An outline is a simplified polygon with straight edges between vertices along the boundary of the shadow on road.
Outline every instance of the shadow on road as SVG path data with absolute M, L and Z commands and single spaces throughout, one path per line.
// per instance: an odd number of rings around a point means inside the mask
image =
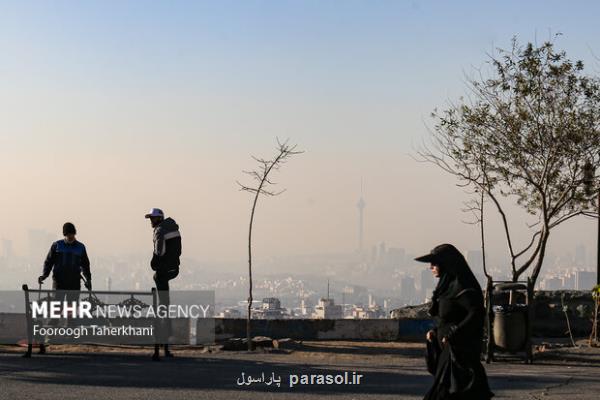
M 363 355 L 392 355 L 408 357 L 423 357 L 425 353 L 425 349 L 424 346 L 401 347 L 389 347 L 367 346 L 362 343 L 359 343 L 355 345 L 349 344 L 343 344 L 335 343 L 335 345 L 327 345 L 326 342 L 312 343 L 307 343 L 305 342 L 295 350 L 297 351 L 316 352 L 321 353 L 340 354 Z

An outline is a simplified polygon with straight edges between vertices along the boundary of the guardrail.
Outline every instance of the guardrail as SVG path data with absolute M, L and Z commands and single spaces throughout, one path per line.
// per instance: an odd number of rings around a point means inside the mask
M 152 305 L 156 310 L 158 302 L 157 290 L 153 287 L 152 290 L 147 292 L 143 291 L 81 291 L 77 296 L 77 301 L 83 300 L 89 302 L 93 310 L 100 306 L 107 306 L 111 305 L 122 306 L 127 306 L 136 305 L 149 307 L 149 305 L 141 301 L 139 297 L 150 296 Z M 40 284 L 40 289 L 30 289 L 25 283 L 22 287 L 25 299 L 25 308 L 27 332 L 27 349 L 23 357 L 27 358 L 31 358 L 34 342 L 34 333 L 33 329 L 34 325 L 32 307 L 32 301 L 42 302 L 51 300 L 60 296 L 62 297 L 65 292 L 78 292 L 76 291 L 70 291 L 50 289 L 42 289 Z M 128 296 L 128 298 L 118 303 L 108 303 L 101 301 L 97 296 L 99 295 L 115 295 Z M 154 333 L 154 351 L 153 360 L 159 360 L 159 339 Z M 79 299 L 82 294 L 87 294 L 87 298 Z M 32 299 L 37 293 L 37 300 Z M 42 349 L 44 344 L 40 344 Z M 41 298 L 44 293 L 45 297 Z M 155 329 L 153 332 L 159 331 Z

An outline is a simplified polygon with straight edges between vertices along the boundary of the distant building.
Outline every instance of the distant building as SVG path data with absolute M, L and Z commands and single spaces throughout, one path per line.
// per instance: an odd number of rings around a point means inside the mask
M 264 310 L 277 310 L 281 309 L 281 303 L 279 299 L 274 297 L 269 297 L 271 298 L 263 298 L 261 308 Z
M 302 299 L 300 305 L 300 315 L 305 316 L 310 316 L 312 307 L 311 302 L 307 299 Z
M 318 303 L 315 307 L 314 318 L 319 319 L 339 319 L 343 318 L 342 306 L 335 304 L 334 299 L 328 298 L 321 298 Z
M 562 280 L 557 277 L 548 277 L 543 280 L 543 289 L 546 290 L 558 290 L 562 289 Z
M 369 294 L 368 306 L 353 306 L 351 312 L 350 317 L 354 319 L 377 319 L 386 317 L 386 310 L 381 308 L 376 302 L 374 296 L 371 294 Z M 384 300 L 384 308 L 387 306 L 387 300 Z
M 436 284 L 433 277 L 432 272 L 428 269 L 423 269 L 420 274 L 420 301 L 425 302 L 428 297 L 428 294 L 432 292 Z
M 352 309 L 352 318 L 357 319 L 376 319 L 385 318 L 385 313 L 379 306 L 375 305 L 374 307 L 354 306 Z
M 416 299 L 416 292 L 415 287 L 414 278 L 407 276 L 403 276 L 400 281 L 400 294 L 403 300 L 408 303 L 413 303 Z
M 576 275 L 575 279 L 576 283 L 576 290 L 591 290 L 595 286 L 596 280 L 596 273 L 589 271 L 578 271 L 574 274 Z
M 344 297 L 344 302 L 353 303 L 361 303 L 365 301 L 368 294 L 368 290 L 366 287 L 357 285 L 350 285 L 346 286 L 342 289 L 342 293 Z
M 562 277 L 562 289 L 569 290 L 575 290 L 576 286 L 575 277 L 576 279 L 576 274 L 571 272 L 569 272 Z
M 374 298 L 373 294 L 369 293 L 368 298 L 368 307 L 370 308 L 376 306 L 376 302 Z
M 389 299 L 384 299 L 383 303 L 383 307 L 384 311 L 386 314 L 390 311 L 392 307 L 391 306 L 391 300 Z
M 253 310 L 253 315 L 258 319 L 283 319 L 288 317 L 286 309 L 281 307 L 280 299 L 273 297 L 263 298 L 261 306 L 259 309 Z
M 241 312 L 239 310 L 232 308 L 226 308 L 216 317 L 219 318 L 241 318 L 242 316 Z

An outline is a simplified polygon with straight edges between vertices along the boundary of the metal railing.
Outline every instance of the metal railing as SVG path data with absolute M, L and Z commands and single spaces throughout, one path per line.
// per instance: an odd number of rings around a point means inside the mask
M 150 306 L 142 302 L 138 297 L 151 296 L 153 308 L 156 310 L 158 303 L 158 294 L 155 287 L 150 291 L 94 291 L 90 290 L 84 291 L 80 291 L 81 295 L 87 293 L 88 297 L 80 300 L 89 301 L 94 306 L 92 307 L 114 305 L 118 306 L 136 304 L 147 307 Z M 25 307 L 27 330 L 27 349 L 23 357 L 27 358 L 31 358 L 34 342 L 34 334 L 33 329 L 34 321 L 32 309 L 32 301 L 42 302 L 52 300 L 59 293 L 69 292 L 64 290 L 48 289 L 42 289 L 41 286 L 37 289 L 30 289 L 27 284 L 22 284 L 25 300 Z M 101 301 L 96 295 L 104 295 L 108 296 L 112 295 L 125 296 L 129 297 L 125 300 L 112 304 Z M 159 338 L 153 333 L 154 349 L 154 354 L 153 359 L 157 360 L 159 356 Z M 40 344 L 40 349 L 45 348 L 45 344 Z M 33 297 L 37 293 L 37 300 Z M 46 297 L 41 297 L 43 293 Z

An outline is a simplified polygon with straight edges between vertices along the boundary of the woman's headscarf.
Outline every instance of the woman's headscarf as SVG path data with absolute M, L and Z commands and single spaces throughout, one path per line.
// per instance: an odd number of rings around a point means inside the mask
M 429 311 L 431 315 L 437 315 L 439 298 L 451 298 L 456 296 L 465 289 L 474 289 L 481 294 L 481 287 L 467 263 L 463 255 L 451 244 L 442 244 L 434 248 L 428 255 L 417 258 L 417 261 L 429 262 L 438 266 L 440 270 L 440 277 L 437 285 L 433 292 L 432 299 L 432 305 Z

